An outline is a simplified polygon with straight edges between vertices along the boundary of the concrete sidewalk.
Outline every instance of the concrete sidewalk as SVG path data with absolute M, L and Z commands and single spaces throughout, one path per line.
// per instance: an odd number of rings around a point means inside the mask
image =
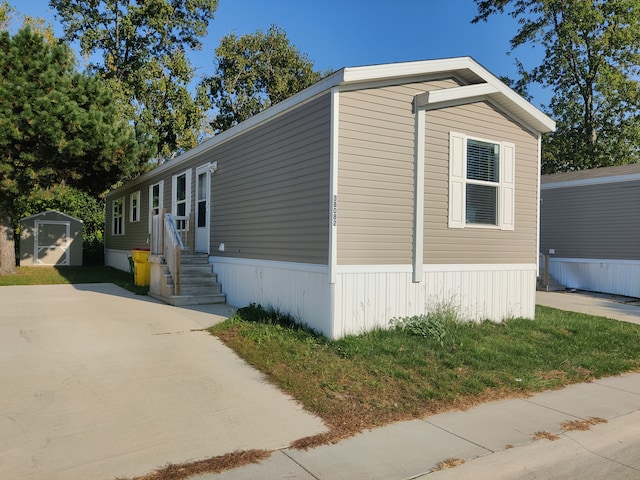
M 633 323 L 640 324 L 640 307 L 636 299 L 631 299 L 614 295 L 578 291 L 550 292 L 538 291 L 536 294 L 536 304 L 568 311 L 587 314 L 596 316 L 600 316 Z
M 167 464 L 198 460 L 239 450 L 282 448 L 299 438 L 327 431 L 323 423 L 273 386 L 217 339 L 201 329 L 229 316 L 228 306 L 172 307 L 143 296 L 136 296 L 112 284 L 0 287 L 0 475 L 2 479 L 41 480 L 112 480 L 116 477 L 132 477 L 148 473 Z
M 463 412 L 453 412 L 412 421 L 394 424 L 358 435 L 334 445 L 323 446 L 306 451 L 287 449 L 276 452 L 268 460 L 226 472 L 192 477 L 192 480 L 246 480 L 259 479 L 340 480 L 399 480 L 419 478 L 438 480 L 469 479 L 479 480 L 516 479 L 629 479 L 640 478 L 640 374 L 630 374 L 572 386 L 562 390 L 545 392 L 531 397 L 488 403 Z M 592 417 L 607 421 L 591 427 L 590 431 L 563 431 L 563 422 L 588 419 Z M 439 464 L 453 459 L 464 464 L 456 467 L 438 471 Z M 534 439 L 538 431 L 559 436 L 556 441 Z
M 391 425 L 363 433 L 333 445 L 328 445 L 305 451 L 288 449 L 278 451 L 265 461 L 218 474 L 195 476 L 191 480 L 248 480 L 259 479 L 340 480 L 402 480 L 420 478 L 439 480 L 510 480 L 514 479 L 545 480 L 551 478 L 558 480 L 640 479 L 640 373 L 602 379 L 590 383 L 574 385 L 561 390 L 544 392 L 531 397 L 489 403 L 464 411 L 453 412 Z M 617 303 L 610 299 L 588 294 L 538 292 L 538 303 L 562 309 L 640 323 L 640 307 Z M 564 430 L 563 423 L 593 418 L 602 421 L 586 431 Z M 449 460 L 455 460 L 456 467 L 439 470 L 439 465 Z M 546 437 L 558 436 L 555 441 L 535 438 L 541 431 Z

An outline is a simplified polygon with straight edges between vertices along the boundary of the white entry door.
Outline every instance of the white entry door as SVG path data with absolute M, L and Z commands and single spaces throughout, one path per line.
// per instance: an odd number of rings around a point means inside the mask
M 209 213 L 210 177 L 209 164 L 196 168 L 196 190 L 195 221 L 195 251 L 201 253 L 209 253 L 209 238 L 210 234 L 209 227 L 210 226 Z

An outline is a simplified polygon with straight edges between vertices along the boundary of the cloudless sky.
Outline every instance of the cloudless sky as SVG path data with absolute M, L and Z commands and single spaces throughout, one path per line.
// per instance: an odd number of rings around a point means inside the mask
M 284 29 L 290 41 L 313 62 L 316 69 L 322 71 L 335 70 L 345 67 L 462 56 L 470 56 L 496 75 L 517 79 L 516 57 L 529 69 L 539 63 L 543 48 L 519 48 L 514 54 L 506 55 L 510 50 L 509 41 L 517 31 L 517 22 L 505 13 L 478 24 L 469 23 L 478 11 L 474 0 L 315 0 L 219 0 L 219 6 L 211 23 L 201 51 L 191 53 L 190 58 L 199 75 L 212 74 L 214 69 L 214 52 L 222 36 L 233 32 L 239 35 L 267 29 L 274 24 Z M 8 0 L 19 13 L 45 18 L 53 24 L 56 35 L 62 36 L 62 30 L 46 0 Z M 548 102 L 549 93 L 537 88 L 531 90 L 535 106 Z

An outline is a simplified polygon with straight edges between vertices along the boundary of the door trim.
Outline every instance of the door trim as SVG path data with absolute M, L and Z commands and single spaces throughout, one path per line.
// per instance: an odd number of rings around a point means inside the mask
M 210 163 L 196 167 L 195 174 L 195 202 L 194 231 L 195 243 L 194 248 L 196 252 L 210 254 L 210 243 L 211 223 L 210 208 L 211 186 L 211 167 Z M 205 176 L 205 212 L 206 230 L 203 238 L 206 239 L 206 249 L 204 250 L 198 248 L 198 233 L 197 229 L 203 227 L 198 227 L 198 223 L 200 212 L 199 204 L 200 200 L 200 189 L 199 178 L 203 173 Z

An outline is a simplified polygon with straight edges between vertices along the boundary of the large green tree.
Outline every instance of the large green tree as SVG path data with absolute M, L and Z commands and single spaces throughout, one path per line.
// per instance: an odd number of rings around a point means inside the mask
M 206 35 L 208 24 L 217 8 L 218 0 L 50 0 L 64 29 L 66 41 L 79 41 L 81 53 L 90 59 L 89 70 L 100 74 L 109 81 L 114 92 L 129 105 L 129 114 L 135 124 L 138 138 L 153 141 L 158 162 L 170 159 L 181 151 L 191 148 L 198 143 L 204 111 L 188 88 L 195 74 L 187 55 L 187 51 L 202 48 L 201 39 Z
M 21 214 L 20 207 L 29 203 L 29 199 L 43 196 L 42 192 L 63 186 L 98 198 L 113 184 L 139 171 L 139 153 L 132 126 L 122 119 L 122 110 L 100 78 L 79 73 L 75 69 L 75 58 L 66 43 L 49 43 L 42 34 L 24 26 L 12 37 L 8 31 L 0 32 L 0 273 L 12 272 L 15 266 L 13 228 L 16 215 Z M 78 195 L 67 191 L 67 197 Z
M 639 162 L 640 156 L 640 0 L 475 0 L 478 7 L 478 15 L 472 22 L 485 21 L 493 15 L 507 13 L 519 21 L 519 30 L 511 40 L 512 52 L 523 46 L 543 46 L 544 55 L 539 65 L 527 68 L 519 62 L 521 74 L 520 86 L 536 83 L 551 89 L 553 93 L 550 103 L 544 107 L 557 121 L 557 131 L 545 137 L 543 145 L 543 173 Z
M 214 75 L 206 77 L 200 85 L 201 91 L 206 94 L 215 112 L 215 117 L 211 123 L 214 132 L 221 132 L 259 112 L 285 99 L 316 82 L 322 77 L 322 73 L 315 71 L 312 62 L 294 46 L 290 42 L 285 32 L 273 25 L 267 32 L 259 30 L 254 33 L 240 36 L 230 34 L 224 37 L 215 51 L 217 68 Z

